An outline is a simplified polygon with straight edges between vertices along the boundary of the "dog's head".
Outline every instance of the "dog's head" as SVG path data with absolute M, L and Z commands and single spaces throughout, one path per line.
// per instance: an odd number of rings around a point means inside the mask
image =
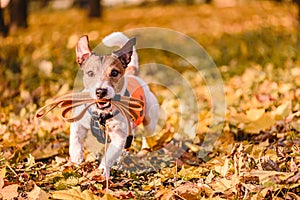
M 131 38 L 124 46 L 108 55 L 97 55 L 90 50 L 88 38 L 87 36 L 82 36 L 79 40 L 76 47 L 76 59 L 78 63 L 83 71 L 83 82 L 85 89 L 88 89 L 92 98 L 99 99 L 111 99 L 122 89 L 124 82 L 124 74 L 128 64 L 130 63 L 133 50 L 133 46 L 137 43 L 135 38 Z M 104 105 L 99 104 L 98 107 L 100 108 L 104 108 Z

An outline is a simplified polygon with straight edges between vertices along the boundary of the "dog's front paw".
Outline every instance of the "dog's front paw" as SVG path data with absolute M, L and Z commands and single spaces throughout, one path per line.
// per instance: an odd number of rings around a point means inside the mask
M 79 151 L 73 151 L 75 152 L 70 151 L 70 158 L 71 162 L 76 164 L 78 165 L 83 162 L 84 158 L 84 156 L 83 152 Z

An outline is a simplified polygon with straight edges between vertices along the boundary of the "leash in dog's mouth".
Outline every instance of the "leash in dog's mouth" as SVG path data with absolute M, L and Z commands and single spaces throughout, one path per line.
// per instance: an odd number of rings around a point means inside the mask
M 115 95 L 113 99 L 107 100 L 109 99 L 91 99 L 89 92 L 81 92 L 79 93 L 73 93 L 65 95 L 54 100 L 50 103 L 44 106 L 38 110 L 36 114 L 36 118 L 40 118 L 44 116 L 56 107 L 61 108 L 62 112 L 61 114 L 62 118 L 68 122 L 75 122 L 81 119 L 84 115 L 86 111 L 88 111 L 91 106 L 96 104 L 96 105 L 101 107 L 101 109 L 107 108 L 113 106 L 115 107 L 117 111 L 125 117 L 128 127 L 128 136 L 131 132 L 131 127 L 130 125 L 131 121 L 136 121 L 138 117 L 137 112 L 141 112 L 144 106 L 144 102 L 136 98 L 119 95 Z M 68 115 L 73 109 L 82 105 L 86 105 L 77 115 L 70 116 Z

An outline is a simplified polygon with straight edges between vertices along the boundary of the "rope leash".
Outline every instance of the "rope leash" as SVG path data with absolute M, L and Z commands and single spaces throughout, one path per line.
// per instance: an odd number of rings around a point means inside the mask
M 56 99 L 50 103 L 40 108 L 36 113 L 35 117 L 38 118 L 44 117 L 46 115 L 56 107 L 62 109 L 61 115 L 64 120 L 68 122 L 75 122 L 81 119 L 91 106 L 100 103 L 105 103 L 109 102 L 113 106 L 123 115 L 126 121 L 128 129 L 128 136 L 131 132 L 131 120 L 134 121 L 139 117 L 136 113 L 142 111 L 144 104 L 144 102 L 139 99 L 125 96 L 117 95 L 112 99 L 109 100 L 105 99 L 91 99 L 89 92 L 81 92 L 79 93 L 71 93 L 63 96 Z M 86 106 L 75 116 L 69 117 L 70 110 L 71 111 L 77 107 L 81 106 L 84 105 Z

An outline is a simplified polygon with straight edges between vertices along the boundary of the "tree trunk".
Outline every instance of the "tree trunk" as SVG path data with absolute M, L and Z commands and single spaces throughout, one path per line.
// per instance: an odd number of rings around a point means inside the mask
M 102 16 L 102 12 L 101 1 L 99 0 L 89 0 L 88 3 L 88 16 L 91 17 L 100 17 Z
M 1 7 L 0 8 L 0 34 L 3 34 L 1 35 L 6 36 L 8 32 L 8 29 L 6 25 L 5 24 L 3 16 L 3 11 Z
M 48 4 L 49 0 L 41 0 L 40 3 L 40 8 L 44 8 L 48 6 Z
M 298 10 L 297 8 L 298 12 L 298 25 L 300 22 L 300 0 L 294 0 L 294 2 L 296 3 Z
M 15 29 L 20 27 L 25 28 L 28 26 L 27 21 L 28 10 L 27 12 L 28 1 L 26 0 L 11 0 L 10 5 L 10 25 L 12 29 Z

